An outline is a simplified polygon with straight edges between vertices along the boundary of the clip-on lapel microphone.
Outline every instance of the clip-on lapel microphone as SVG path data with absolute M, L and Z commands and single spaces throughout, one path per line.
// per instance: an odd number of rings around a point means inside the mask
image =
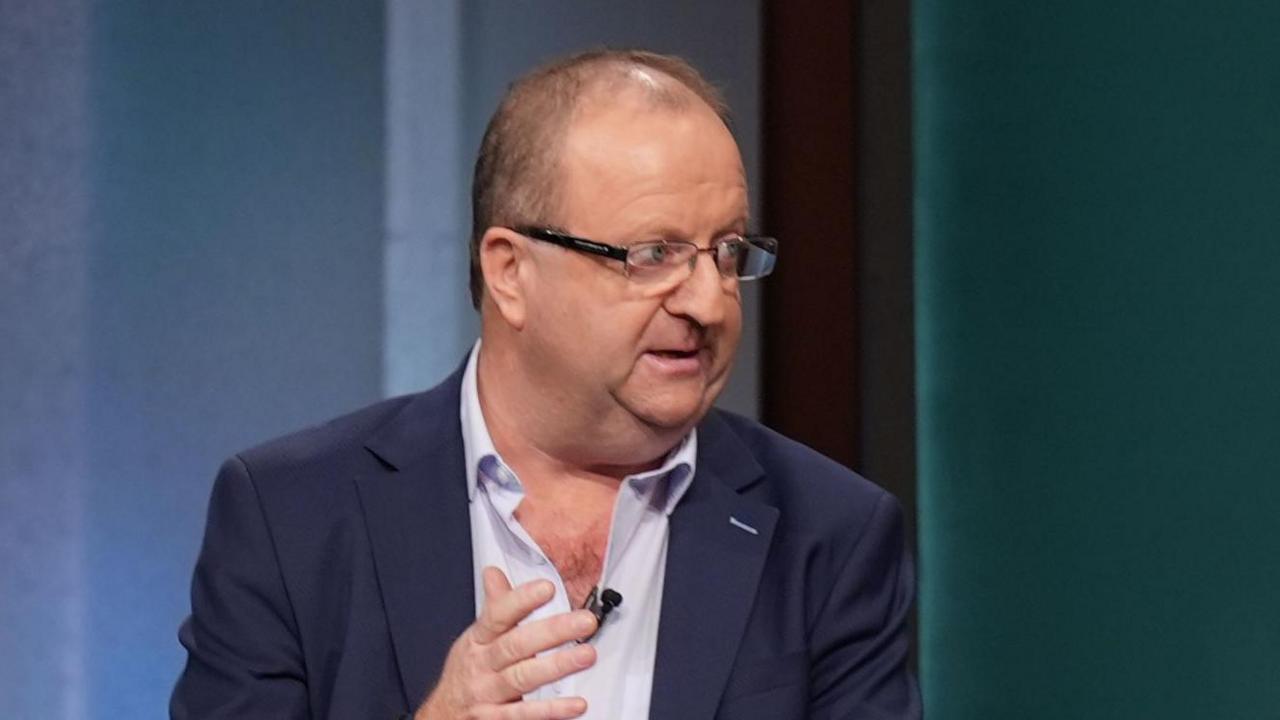
M 591 641 L 600 631 L 606 618 L 612 610 L 622 604 L 622 595 L 612 588 L 605 588 L 602 592 L 597 585 L 591 591 L 584 603 L 583 608 L 589 610 L 595 617 L 597 621 L 597 628 L 591 635 L 578 641 L 580 644 Z

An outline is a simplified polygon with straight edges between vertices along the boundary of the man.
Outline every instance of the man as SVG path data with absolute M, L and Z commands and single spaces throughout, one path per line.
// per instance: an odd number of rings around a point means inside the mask
M 481 338 L 461 370 L 428 393 L 389 401 L 239 455 L 224 465 L 213 491 L 206 536 L 193 583 L 193 612 L 179 634 L 190 655 L 170 706 L 174 717 L 533 718 L 916 718 L 920 712 L 916 689 L 905 667 L 912 582 L 896 500 L 854 474 L 748 420 L 711 409 L 727 378 L 741 331 L 740 283 L 771 271 L 777 243 L 747 234 L 748 200 L 741 160 L 715 91 L 681 60 L 643 52 L 596 52 L 573 57 L 534 72 L 513 86 L 489 125 L 478 159 L 473 194 L 472 291 L 482 319 Z

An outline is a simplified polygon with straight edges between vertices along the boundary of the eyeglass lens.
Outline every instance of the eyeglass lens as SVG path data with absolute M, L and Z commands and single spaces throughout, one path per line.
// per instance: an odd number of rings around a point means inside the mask
M 743 239 L 722 241 L 716 245 L 715 262 L 722 277 L 748 280 L 758 278 L 768 274 L 772 269 L 775 260 L 776 243 L 769 238 L 759 238 L 754 242 Z M 688 243 L 643 243 L 630 248 L 627 261 L 632 275 L 638 279 L 664 279 L 674 276 L 680 268 L 689 269 L 694 261 L 694 257 L 699 251 L 696 246 Z

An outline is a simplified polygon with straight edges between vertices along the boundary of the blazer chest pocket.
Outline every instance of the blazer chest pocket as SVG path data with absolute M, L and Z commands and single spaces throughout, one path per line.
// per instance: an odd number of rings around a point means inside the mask
M 721 706 L 724 707 L 737 700 L 753 698 L 781 688 L 792 687 L 801 691 L 801 695 L 807 695 L 808 672 L 809 670 L 807 652 L 799 651 L 775 657 L 747 661 L 734 667 L 722 696 Z

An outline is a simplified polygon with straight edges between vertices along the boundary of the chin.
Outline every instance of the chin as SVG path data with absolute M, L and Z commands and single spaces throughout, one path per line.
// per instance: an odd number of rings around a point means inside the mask
M 632 403 L 624 403 L 632 414 L 646 424 L 660 430 L 686 432 L 699 422 L 711 406 L 711 400 L 700 394 L 695 396 L 673 394 L 640 399 Z

